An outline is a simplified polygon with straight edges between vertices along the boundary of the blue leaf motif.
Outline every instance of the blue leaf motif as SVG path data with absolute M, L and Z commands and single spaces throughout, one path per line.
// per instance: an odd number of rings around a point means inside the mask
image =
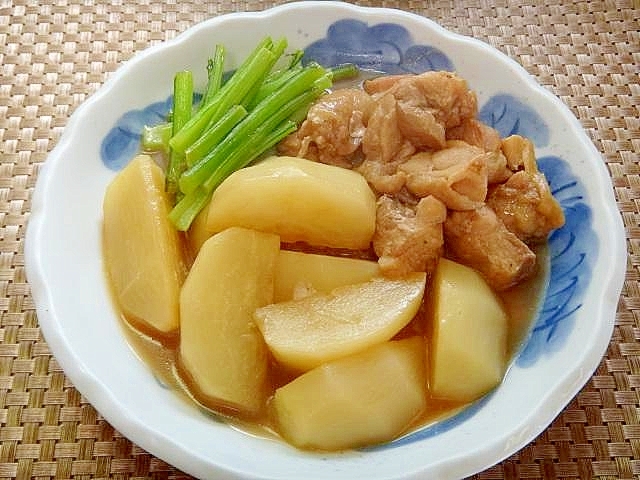
M 426 71 L 452 71 L 453 67 L 448 57 L 435 47 L 423 45 L 413 45 L 405 51 L 404 61 L 403 64 L 408 72 L 413 73 L 420 73 Z
M 450 59 L 440 50 L 432 46 L 415 44 L 409 32 L 400 25 L 385 23 L 369 26 L 364 22 L 352 19 L 346 19 L 335 22 L 328 28 L 326 37 L 311 44 L 305 50 L 304 62 L 313 60 L 325 66 L 333 66 L 346 63 L 353 63 L 364 69 L 374 70 L 391 74 L 410 73 L 420 73 L 432 70 L 442 70 L 453 71 L 453 65 Z
M 107 134 L 103 140 L 100 152 L 103 164 L 113 171 L 117 171 L 123 168 L 128 162 L 139 150 L 140 136 L 136 134 L 114 126 Z
M 534 142 L 535 146 L 539 148 L 548 145 L 550 133 L 547 124 L 537 112 L 531 107 L 515 97 L 507 94 L 501 94 L 491 97 L 487 103 L 481 108 L 478 116 L 481 121 L 494 128 L 504 137 L 514 134 L 518 134 L 528 138 Z
M 538 159 L 539 168 L 545 175 L 551 187 L 552 192 L 562 207 L 565 214 L 565 225 L 552 233 L 549 239 L 550 268 L 548 289 L 537 319 L 523 350 L 516 360 L 518 365 L 524 367 L 533 365 L 541 355 L 552 353 L 562 347 L 575 322 L 575 313 L 581 306 L 585 290 L 591 277 L 592 263 L 598 252 L 598 240 L 592 225 L 592 211 L 586 202 L 584 188 L 573 175 L 566 162 L 555 156 L 549 156 Z
M 123 168 L 139 150 L 142 132 L 145 125 L 154 125 L 164 121 L 172 105 L 172 97 L 169 97 L 167 100 L 153 103 L 142 109 L 128 111 L 119 118 L 114 126 L 107 134 L 102 142 L 100 151 L 103 164 L 112 170 L 117 171 Z
M 164 101 L 152 103 L 144 108 L 125 112 L 118 120 L 102 141 L 100 153 L 103 164 L 112 170 L 117 171 L 123 168 L 140 150 L 140 144 L 144 126 L 153 126 L 165 121 L 173 103 L 173 96 L 171 95 Z M 200 101 L 202 94 L 194 93 L 193 99 L 194 105 Z

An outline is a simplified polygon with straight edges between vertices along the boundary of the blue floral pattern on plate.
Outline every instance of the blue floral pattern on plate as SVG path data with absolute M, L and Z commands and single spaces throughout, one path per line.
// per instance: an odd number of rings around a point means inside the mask
M 350 19 L 344 19 L 336 22 L 329 27 L 325 38 L 314 42 L 305 49 L 305 60 L 314 60 L 322 65 L 333 66 L 348 63 L 353 63 L 364 69 L 374 70 L 391 74 L 410 73 L 420 73 L 431 70 L 442 70 L 453 71 L 453 63 L 443 52 L 432 46 L 415 44 L 409 32 L 402 26 L 390 23 L 384 23 L 371 26 L 361 21 Z
M 141 109 L 133 110 L 127 112 L 118 119 L 115 126 L 110 130 L 103 140 L 101 146 L 101 158 L 105 166 L 112 170 L 117 171 L 124 167 L 133 156 L 139 151 L 142 132 L 145 125 L 155 125 L 165 120 L 172 104 L 172 97 L 169 97 L 167 100 L 153 103 Z
M 532 108 L 514 96 L 505 94 L 501 94 L 491 97 L 489 100 L 480 110 L 478 116 L 480 120 L 496 129 L 500 133 L 503 138 L 513 134 L 518 134 L 528 138 L 534 143 L 537 148 L 547 146 L 549 141 L 549 129 L 546 123 Z
M 549 286 L 530 336 L 516 361 L 519 366 L 524 367 L 532 365 L 540 355 L 551 353 L 560 347 L 573 326 L 575 318 L 573 313 L 580 308 L 585 289 L 591 276 L 592 262 L 596 257 L 599 248 L 596 235 L 592 225 L 592 211 L 585 201 L 586 195 L 583 187 L 575 178 L 564 161 L 557 156 L 547 156 L 538 159 L 539 168 L 546 176 L 554 196 L 559 201 L 565 214 L 566 223 L 563 227 L 553 232 L 549 239 L 550 270 L 549 275 Z
M 573 326 L 575 319 L 574 313 L 579 309 L 598 248 L 596 235 L 592 223 L 592 212 L 585 199 L 585 189 L 571 171 L 567 162 L 556 156 L 546 156 L 538 159 L 540 169 L 546 176 L 554 195 L 559 201 L 565 213 L 566 224 L 551 235 L 549 241 L 550 263 L 550 284 L 537 318 L 523 349 L 516 359 L 518 367 L 532 366 L 540 356 L 551 353 L 561 346 Z M 305 61 L 315 60 L 327 67 L 352 62 L 361 68 L 393 74 L 402 73 L 419 73 L 431 70 L 453 70 L 453 62 L 442 52 L 433 46 L 416 44 L 407 30 L 399 25 L 384 23 L 370 26 L 360 21 L 348 19 L 338 21 L 329 27 L 326 37 L 311 44 L 305 49 Z M 517 134 L 530 138 L 538 149 L 548 145 L 550 134 L 548 125 L 535 110 L 513 95 L 499 94 L 492 97 L 480 108 L 479 119 L 497 129 L 502 136 Z M 102 143 L 101 156 L 104 165 L 118 171 L 138 150 L 143 126 L 163 121 L 172 104 L 170 98 L 165 101 L 154 103 L 145 108 L 128 112 L 119 119 Z M 433 436 L 454 427 L 479 411 L 490 396 L 486 396 L 455 415 L 390 443 L 375 448 L 390 448 Z

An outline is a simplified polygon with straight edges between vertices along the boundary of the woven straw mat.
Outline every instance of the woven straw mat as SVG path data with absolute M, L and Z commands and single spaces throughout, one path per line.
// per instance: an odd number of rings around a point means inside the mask
M 97 0 L 22 1 L 0 0 L 0 385 L 0 479 L 36 477 L 40 479 L 136 478 L 173 479 L 189 477 L 124 438 L 88 403 L 65 376 L 41 334 L 25 274 L 23 244 L 32 193 L 38 173 L 74 110 L 103 84 L 110 74 L 137 52 L 174 37 L 195 23 L 226 13 L 264 9 L 283 2 L 262 0 L 178 1 L 101 2 Z M 485 0 L 458 2 L 432 0 L 356 1 L 359 5 L 401 8 L 431 18 L 450 30 L 485 41 L 515 59 L 544 86 L 561 98 L 581 123 L 608 166 L 617 201 L 626 228 L 628 255 L 626 280 L 620 297 L 614 333 L 605 355 L 592 378 L 547 429 L 521 451 L 473 478 L 482 479 L 640 479 L 640 137 L 639 34 L 640 2 L 554 0 L 527 4 Z

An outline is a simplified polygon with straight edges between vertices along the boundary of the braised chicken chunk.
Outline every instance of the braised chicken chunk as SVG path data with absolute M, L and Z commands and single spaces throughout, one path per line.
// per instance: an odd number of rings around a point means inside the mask
M 476 210 L 458 211 L 450 211 L 444 224 L 444 233 L 447 251 L 452 257 L 464 264 L 472 267 L 482 274 L 490 285 L 498 291 L 506 289 L 529 277 L 535 272 L 536 257 L 533 251 L 513 233 L 509 231 L 490 207 L 484 205 Z
M 385 162 L 368 159 L 365 159 L 359 167 L 357 167 L 357 171 L 364 176 L 364 177 L 377 193 L 394 195 L 399 193 L 404 187 L 406 180 L 406 176 L 404 172 L 398 171 L 398 167 L 404 163 L 404 159 L 393 161 Z
M 379 263 L 382 273 L 388 276 L 397 277 L 418 271 L 432 272 L 443 252 L 443 223 L 446 217 L 446 208 L 442 202 L 431 196 L 421 199 L 415 207 L 402 203 L 397 199 L 384 195 L 378 201 L 376 224 L 376 229 L 373 240 L 373 247 L 379 258 Z
M 447 140 L 461 140 L 469 144 L 479 147 L 488 152 L 493 151 L 500 151 L 502 144 L 502 140 L 498 131 L 482 122 L 476 118 L 466 118 L 457 126 L 447 129 Z
M 363 90 L 371 95 L 373 95 L 384 92 L 388 90 L 393 86 L 400 80 L 410 78 L 414 76 L 413 74 L 398 74 L 394 75 L 386 75 L 368 79 L 363 82 Z
M 551 231 L 558 228 L 564 224 L 564 214 L 559 204 L 552 194 L 549 185 L 544 176 L 538 169 L 532 145 L 529 140 L 520 137 L 508 142 L 511 147 L 509 151 L 512 164 L 522 165 L 523 169 L 516 172 L 505 182 L 492 188 L 488 195 L 487 203 L 495 212 L 509 230 L 525 243 L 534 244 L 546 240 Z
M 366 131 L 366 127 L 370 116 L 375 107 L 373 99 L 366 93 L 359 88 L 340 89 L 323 96 L 310 109 L 305 119 L 298 130 L 286 138 L 278 147 L 279 153 L 283 155 L 298 156 L 328 164 L 351 168 L 358 155 L 360 146 Z
M 465 210 L 477 208 L 483 204 L 487 193 L 488 183 L 488 168 L 486 158 L 488 154 L 479 148 L 460 141 L 448 143 L 447 148 L 433 152 L 421 152 L 413 156 L 400 166 L 399 170 L 406 175 L 406 186 L 408 191 L 419 197 L 433 195 L 445 204 L 451 210 Z
M 363 153 L 368 160 L 386 163 L 398 159 L 403 159 L 414 152 L 415 148 L 403 134 L 398 123 L 399 117 L 396 100 L 391 94 L 386 94 L 376 100 L 376 106 L 372 114 L 366 131 L 363 140 Z
M 488 177 L 489 184 L 501 183 L 511 176 L 512 172 L 507 166 L 507 159 L 501 150 L 502 144 L 502 140 L 498 131 L 475 118 L 471 118 L 463 121 L 459 126 L 448 129 L 446 133 L 447 140 L 461 140 L 469 144 L 480 148 L 489 154 L 487 157 Z
M 395 77 L 384 94 L 391 94 L 395 99 L 397 103 L 398 124 L 403 134 L 414 146 L 424 148 L 444 148 L 446 139 L 446 129 L 457 126 L 467 119 L 473 118 L 477 113 L 477 101 L 475 95 L 469 88 L 465 80 L 449 72 L 435 72 L 431 71 L 419 75 Z

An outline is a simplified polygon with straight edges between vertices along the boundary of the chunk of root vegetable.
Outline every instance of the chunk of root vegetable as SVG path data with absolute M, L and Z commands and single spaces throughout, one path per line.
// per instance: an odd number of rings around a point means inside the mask
M 320 292 L 327 293 L 338 287 L 365 282 L 380 274 L 378 263 L 373 261 L 344 257 L 307 253 L 295 251 L 281 250 L 276 263 L 274 298 L 274 303 L 300 298 L 311 293 Z
M 267 396 L 271 393 L 267 380 L 268 350 L 251 317 L 255 309 L 272 301 L 273 295 L 273 272 L 280 245 L 279 238 L 275 235 L 236 227 L 224 231 L 210 238 L 203 244 L 184 284 L 180 297 L 180 330 L 179 363 L 182 370 L 191 381 L 193 396 L 205 405 L 245 416 L 256 416 L 265 405 Z
M 441 259 L 435 271 L 431 292 L 433 301 L 433 331 L 431 349 L 431 392 L 435 397 L 464 402 L 475 400 L 499 384 L 504 374 L 506 365 L 507 316 L 499 300 L 480 274 L 470 268 L 446 259 Z
M 268 305 L 255 311 L 254 318 L 269 348 L 278 361 L 294 370 L 306 371 L 328 361 L 359 352 L 390 339 L 412 320 L 420 307 L 425 288 L 426 274 L 422 271 L 400 279 L 374 278 L 368 282 L 340 287 L 327 294 L 319 293 L 297 300 Z
M 215 233 L 231 226 L 240 226 L 278 234 L 284 242 L 302 241 L 314 245 L 353 249 L 365 249 L 369 247 L 375 228 L 376 204 L 375 196 L 364 178 L 358 172 L 294 157 L 280 157 L 274 156 L 264 160 L 255 165 L 234 172 L 214 191 L 209 207 L 207 230 Z
M 113 179 L 106 189 L 103 205 L 103 242 L 105 265 L 117 303 L 127 318 L 151 333 L 165 335 L 173 332 L 179 327 L 179 292 L 186 273 L 179 236 L 169 221 L 168 216 L 171 206 L 165 191 L 165 177 L 160 167 L 148 155 L 138 155 Z
M 345 449 L 387 441 L 403 433 L 426 407 L 425 345 L 422 337 L 412 337 L 407 339 L 385 342 L 360 353 L 323 364 L 276 390 L 272 404 L 275 420 L 283 437 L 297 447 L 309 449 L 334 450 Z

